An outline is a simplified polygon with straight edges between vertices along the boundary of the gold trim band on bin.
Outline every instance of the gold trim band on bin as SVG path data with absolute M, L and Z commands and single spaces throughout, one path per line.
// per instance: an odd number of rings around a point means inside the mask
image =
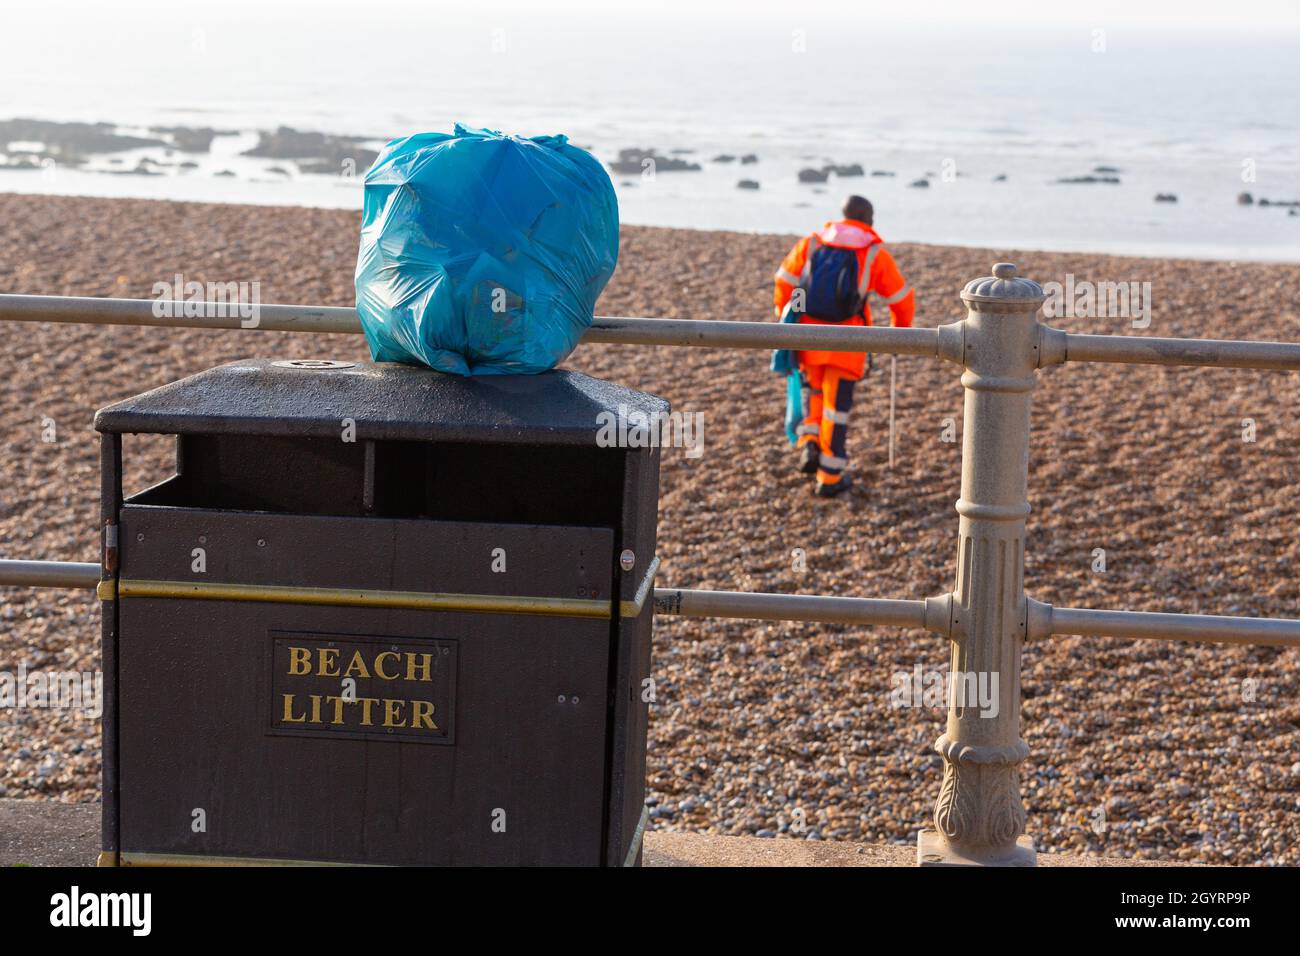
M 221 856 L 191 854 L 145 853 L 122 851 L 118 855 L 117 866 L 156 867 L 307 867 L 369 866 L 367 864 L 354 864 L 329 861 L 320 861 L 268 858 Z
M 100 581 L 96 589 L 97 598 L 103 602 L 125 598 L 162 598 L 371 607 L 394 609 L 461 611 L 483 613 L 510 613 L 552 616 L 570 616 L 608 619 L 613 611 L 607 602 L 594 599 L 365 590 L 263 585 L 238 585 L 207 582 L 121 579 Z M 639 617 L 651 591 L 661 561 L 657 555 L 650 563 L 633 599 L 619 603 L 621 618 Z
M 370 607 L 393 609 L 458 611 L 486 613 L 508 613 L 609 619 L 612 613 L 611 602 L 593 599 L 368 590 L 144 580 L 120 579 L 113 595 L 105 596 L 112 582 L 102 582 L 97 594 L 101 600 L 132 598 L 161 598 Z

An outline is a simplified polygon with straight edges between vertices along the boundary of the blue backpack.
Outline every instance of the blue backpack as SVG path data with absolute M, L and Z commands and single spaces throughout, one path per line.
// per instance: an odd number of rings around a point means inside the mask
M 807 276 L 800 284 L 805 293 L 803 313 L 823 321 L 843 322 L 863 312 L 864 298 L 860 291 L 857 249 L 820 245 L 813 250 L 811 268 Z

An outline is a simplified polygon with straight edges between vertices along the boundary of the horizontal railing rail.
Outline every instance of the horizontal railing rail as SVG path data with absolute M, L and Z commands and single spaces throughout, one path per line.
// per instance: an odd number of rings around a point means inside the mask
M 1031 601 L 1029 639 L 1054 635 L 1102 636 L 1106 637 L 1300 647 L 1300 620 L 1120 610 L 1104 610 L 1056 607 Z M 1035 624 L 1035 609 L 1045 618 L 1041 624 Z
M 583 344 L 600 343 L 751 349 L 780 349 L 878 353 L 935 357 L 938 353 L 939 330 L 934 328 L 903 328 L 867 326 L 809 325 L 767 322 L 596 317 L 582 339 Z
M 892 626 L 920 628 L 925 626 L 926 601 L 920 600 L 894 600 L 772 593 L 656 588 L 654 592 L 654 610 L 656 614 L 698 617 L 738 618 L 756 620 L 776 620 Z
M 584 344 L 596 343 L 751 349 L 787 349 L 877 353 L 939 357 L 962 361 L 961 339 L 955 336 L 952 348 L 942 349 L 943 330 L 954 328 L 900 328 L 876 326 L 804 325 L 789 323 L 597 316 L 582 338 Z M 258 304 L 256 321 L 239 316 L 237 308 L 220 303 L 173 303 L 183 310 L 187 305 L 200 315 L 159 315 L 158 300 L 20 295 L 0 295 L 0 320 L 10 321 L 230 330 L 362 334 L 360 319 L 355 308 L 286 304 Z M 1265 341 L 1187 339 L 1069 333 L 1043 326 L 1044 354 L 1039 364 L 1053 364 L 1057 361 L 1300 370 L 1300 344 Z
M 242 318 L 236 305 L 224 303 L 189 303 L 191 308 L 204 313 L 200 315 L 160 315 L 159 300 L 147 300 L 92 297 L 62 297 L 0 294 L 0 320 L 28 322 L 185 328 L 361 334 L 362 330 L 355 308 L 283 304 L 262 304 L 257 306 L 256 325 L 244 325 L 253 320 Z M 186 304 L 183 300 L 171 303 L 183 312 Z
M 95 563 L 25 560 L 0 560 L 0 585 L 76 589 L 80 588 L 95 589 L 101 579 L 102 567 Z
M 659 615 L 920 628 L 947 634 L 946 615 L 934 604 L 944 598 L 921 600 L 864 598 L 760 592 L 741 592 L 703 589 L 654 588 L 652 609 Z M 1119 638 L 1196 641 L 1300 647 L 1300 620 L 1188 614 L 1066 608 L 1029 600 L 1026 636 L 1030 641 L 1056 635 L 1106 636 Z M 95 563 L 0 559 L 0 586 L 16 586 L 95 590 L 101 579 L 101 566 Z
M 764 322 L 680 320 L 597 316 L 581 340 L 585 343 L 598 343 L 767 349 L 778 348 L 852 352 L 867 351 L 935 356 L 938 339 L 937 329 L 787 324 Z M 237 309 L 217 303 L 190 304 L 196 315 L 158 315 L 158 300 L 0 295 L 0 320 L 61 323 L 228 330 L 361 334 L 362 328 L 355 308 L 281 304 L 257 305 L 256 318 L 242 318 Z M 184 310 L 184 301 L 173 304 Z
M 1175 366 L 1189 366 L 1286 370 L 1300 370 L 1300 345 L 1267 341 L 1186 339 L 1122 335 L 1108 335 L 1065 333 L 1066 361 Z

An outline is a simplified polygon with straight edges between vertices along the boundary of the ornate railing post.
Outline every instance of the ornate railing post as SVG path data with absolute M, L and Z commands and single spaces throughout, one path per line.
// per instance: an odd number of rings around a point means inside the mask
M 944 779 L 934 815 L 935 830 L 922 830 L 918 843 L 918 861 L 923 865 L 1034 865 L 1035 851 L 1024 831 L 1026 817 L 1019 790 L 1018 767 L 1029 751 L 1020 734 L 1020 660 L 1028 610 L 1023 581 L 1031 395 L 1039 363 L 1039 324 L 1035 315 L 1045 296 L 1039 284 L 1016 277 L 1016 266 L 999 262 L 990 277 L 971 281 L 961 294 L 969 309 L 965 321 L 942 329 L 941 352 L 965 367 L 961 380 L 965 389 L 958 557 L 955 591 L 939 605 L 946 612 L 951 654 L 951 687 L 946 731 L 935 744 L 944 761 Z

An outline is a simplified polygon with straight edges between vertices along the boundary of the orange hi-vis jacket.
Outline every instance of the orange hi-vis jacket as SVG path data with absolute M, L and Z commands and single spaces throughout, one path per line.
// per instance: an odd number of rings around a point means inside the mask
M 915 310 L 915 297 L 912 288 L 904 279 L 894 259 L 872 227 L 858 221 L 845 219 L 826 223 L 822 230 L 800 240 L 787 255 L 775 275 L 774 300 L 778 316 L 782 314 L 803 277 L 811 272 L 811 257 L 818 245 L 857 249 L 860 279 L 859 288 L 865 304 L 861 313 L 841 322 L 826 322 L 805 314 L 798 319 L 803 324 L 871 325 L 871 314 L 866 299 L 869 292 L 879 295 L 890 308 L 893 326 L 911 327 Z M 835 366 L 854 378 L 861 378 L 865 371 L 866 358 L 864 353 L 806 351 L 797 353 L 800 368 L 812 366 Z

